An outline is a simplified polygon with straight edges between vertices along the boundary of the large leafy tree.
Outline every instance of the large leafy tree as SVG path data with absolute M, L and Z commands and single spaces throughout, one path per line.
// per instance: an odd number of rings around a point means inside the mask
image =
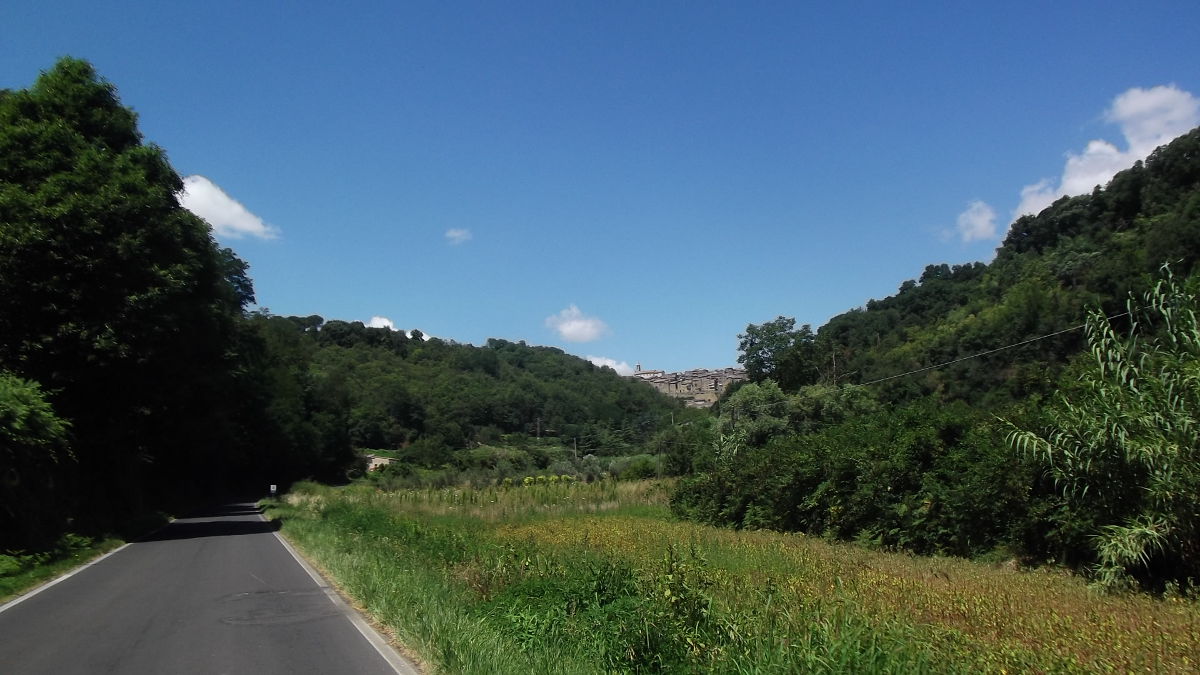
M 815 336 L 809 325 L 804 325 L 796 330 L 794 318 L 780 316 L 760 325 L 751 324 L 747 326 L 745 333 L 739 334 L 739 353 L 738 362 L 744 366 L 751 381 L 756 383 L 771 379 L 786 391 L 793 391 L 798 387 L 814 383 L 817 379 Z
M 1049 412 L 1051 425 L 1045 434 L 1014 427 L 1008 438 L 1014 447 L 1039 459 L 1064 492 L 1075 518 L 1094 523 L 1098 581 L 1105 587 L 1122 586 L 1132 578 L 1151 583 L 1200 579 L 1200 386 L 1200 327 L 1195 282 L 1189 290 L 1177 282 L 1168 274 L 1140 298 L 1131 297 L 1127 308 L 1134 321 L 1127 335 L 1119 333 L 1102 313 L 1094 312 L 1087 322 L 1090 362 L 1078 386 L 1061 394 L 1057 405 Z
M 83 61 L 65 57 L 27 90 L 0 92 L 0 366 L 41 384 L 50 393 L 57 412 L 72 422 L 81 491 L 95 503 L 125 500 L 125 508 L 138 508 L 144 485 L 152 483 L 173 492 L 181 475 L 212 476 L 221 458 L 209 455 L 210 448 L 223 448 L 227 427 L 220 396 L 234 363 L 229 350 L 243 303 L 252 297 L 244 263 L 216 246 L 206 223 L 181 207 L 176 197 L 183 184 L 159 147 L 143 143 L 134 113 L 119 102 L 115 89 Z

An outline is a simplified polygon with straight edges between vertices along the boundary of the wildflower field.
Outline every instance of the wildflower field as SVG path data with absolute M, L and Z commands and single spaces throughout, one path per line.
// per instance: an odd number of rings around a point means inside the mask
M 439 672 L 881 672 L 1195 672 L 1200 658 L 1200 606 L 1190 600 L 1096 595 L 1080 579 L 1059 572 L 1027 571 L 960 560 L 878 552 L 797 535 L 720 529 L 673 520 L 666 507 L 668 484 L 652 481 L 579 483 L 566 481 L 479 489 L 432 489 L 383 492 L 362 484 L 338 489 L 303 483 L 269 507 L 271 516 L 283 520 L 283 532 L 432 671 Z

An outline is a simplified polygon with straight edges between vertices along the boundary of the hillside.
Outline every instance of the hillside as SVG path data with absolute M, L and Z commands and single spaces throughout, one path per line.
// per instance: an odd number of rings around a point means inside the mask
M 1165 146 L 1089 195 L 1061 199 L 1038 215 L 1019 219 L 990 264 L 928 266 L 918 280 L 904 282 L 897 294 L 834 318 L 816 333 L 784 317 L 748 329 L 741 337 L 742 359 L 753 380 L 720 402 L 719 435 L 693 447 L 694 476 L 681 482 L 671 504 L 678 514 L 701 522 L 802 532 L 923 553 L 1019 558 L 1028 563 L 1065 564 L 1084 572 L 1107 588 L 1194 589 L 1200 566 L 1193 495 L 1200 489 L 1197 455 L 1200 401 L 1194 385 L 1200 368 L 1196 263 L 1200 250 L 1200 128 Z
M 1144 291 L 1150 277 L 1168 262 L 1177 276 L 1188 277 L 1200 256 L 1200 128 L 1161 148 L 1089 195 L 1062 198 L 1039 214 L 1017 219 L 990 264 L 928 265 L 919 277 L 901 284 L 897 293 L 832 318 L 813 335 L 787 330 L 786 349 L 768 348 L 769 371 L 779 371 L 774 378 L 788 392 L 813 382 L 871 384 L 883 400 L 902 401 L 930 394 L 994 408 L 1052 391 L 1069 357 L 1083 347 L 1082 331 L 1067 330 L 1081 325 L 1088 308 L 1101 307 L 1110 315 L 1123 312 L 1126 293 Z M 879 380 L 1060 332 L 1057 336 L 917 374 L 883 381 Z M 750 357 L 761 356 L 754 351 L 773 344 L 762 339 L 750 343 Z M 769 326 L 750 326 L 748 333 Z
M 579 450 L 579 454 L 616 455 L 634 453 L 683 406 L 647 385 L 559 350 L 494 339 L 479 347 L 436 338 L 384 328 L 365 327 L 361 322 L 325 321 L 320 317 L 281 317 L 259 314 L 249 317 L 263 358 L 254 381 L 272 401 L 272 422 L 283 437 L 306 433 L 357 450 L 388 450 L 409 464 L 433 468 L 468 463 L 467 450 L 482 444 L 521 444 L 530 439 L 555 437 Z

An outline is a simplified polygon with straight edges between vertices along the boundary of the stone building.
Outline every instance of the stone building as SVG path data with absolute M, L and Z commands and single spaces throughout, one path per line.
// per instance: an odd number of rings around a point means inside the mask
M 698 369 L 675 373 L 669 373 L 659 370 L 643 370 L 640 363 L 631 377 L 644 381 L 664 393 L 684 400 L 689 407 L 708 407 L 717 401 L 720 396 L 732 383 L 748 380 L 747 372 L 738 368 L 727 368 L 716 370 Z

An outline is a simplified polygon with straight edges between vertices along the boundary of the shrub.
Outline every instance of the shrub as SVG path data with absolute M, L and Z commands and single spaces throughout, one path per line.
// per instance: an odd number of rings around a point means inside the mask
M 0 547 L 46 546 L 60 532 L 66 518 L 62 496 L 56 489 L 56 477 L 61 479 L 60 460 L 71 457 L 67 442 L 71 424 L 58 417 L 38 383 L 0 371 Z
M 1029 473 L 1014 462 L 991 424 L 964 404 L 946 405 L 931 399 L 852 419 L 811 434 L 777 437 L 761 447 L 724 446 L 710 471 L 680 481 L 670 500 L 675 514 L 707 523 L 753 529 L 798 531 L 925 553 L 980 554 L 1011 541 L 1016 525 L 1024 522 Z
M 659 473 L 654 458 L 650 456 L 638 456 L 628 463 L 619 473 L 620 478 L 624 480 L 635 480 L 653 478 Z

